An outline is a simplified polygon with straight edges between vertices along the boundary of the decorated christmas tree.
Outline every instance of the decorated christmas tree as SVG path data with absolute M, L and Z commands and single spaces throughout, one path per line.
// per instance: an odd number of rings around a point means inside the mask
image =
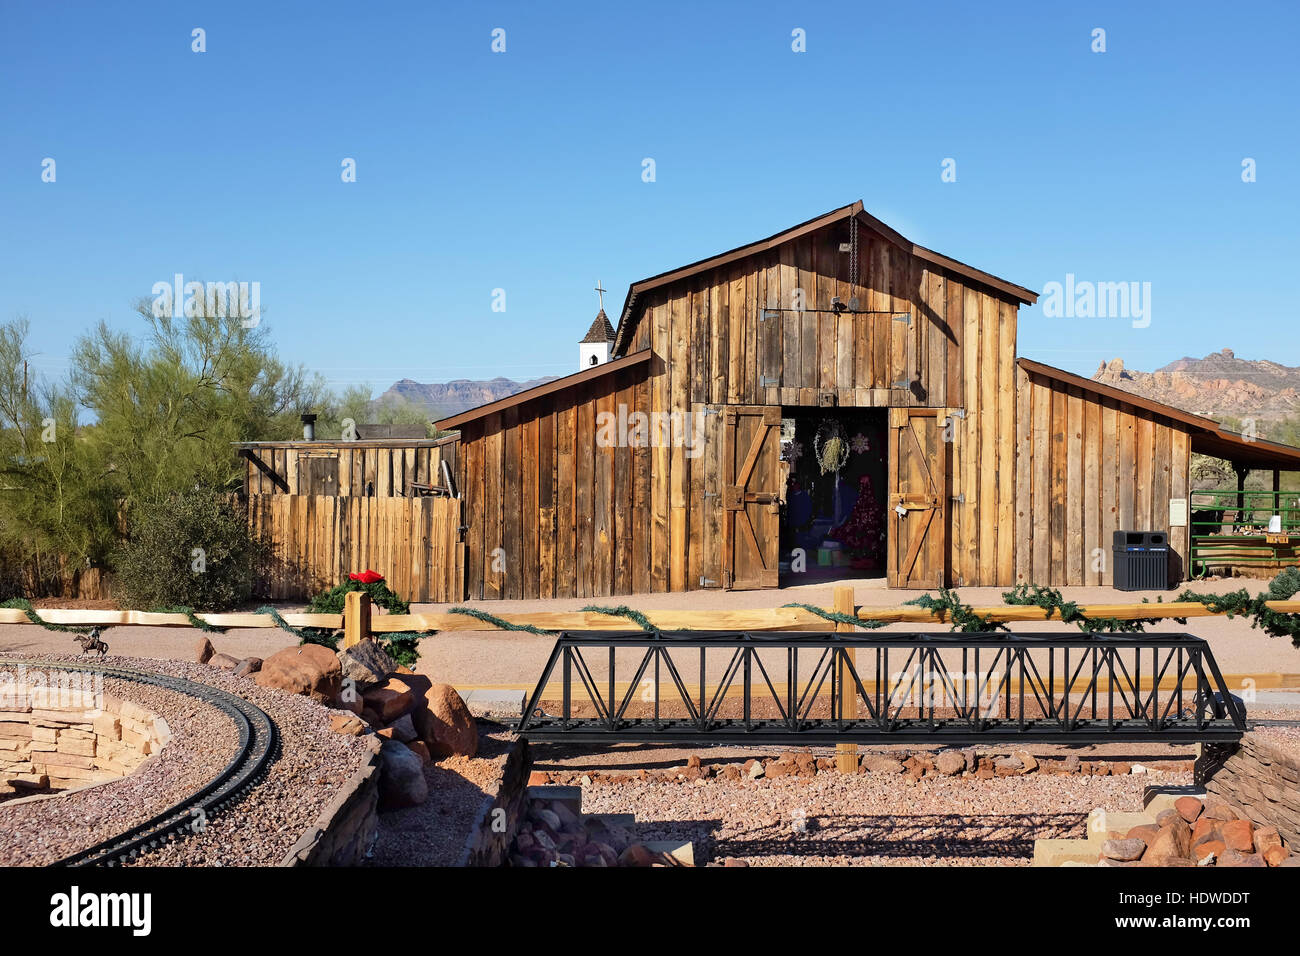
M 831 531 L 831 536 L 840 542 L 859 559 L 879 559 L 883 549 L 885 532 L 882 513 L 874 493 L 870 476 L 864 474 L 859 480 L 859 495 L 851 513 L 844 523 Z

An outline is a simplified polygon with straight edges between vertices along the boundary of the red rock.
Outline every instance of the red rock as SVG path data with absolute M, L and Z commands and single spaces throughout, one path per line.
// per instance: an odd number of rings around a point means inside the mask
M 701 761 L 698 755 L 692 754 L 687 757 L 685 766 L 688 768 L 695 768 L 697 769 L 701 767 Z
M 541 786 L 551 784 L 552 780 L 549 774 L 543 771 L 535 771 L 531 771 L 528 781 L 528 786 Z
M 1218 822 L 1207 816 L 1202 815 L 1194 824 L 1192 830 L 1192 840 L 1194 845 L 1215 832 Z
M 354 715 L 335 714 L 330 717 L 330 727 L 333 732 L 353 736 L 359 736 L 365 731 L 365 725 Z
M 210 659 L 214 656 L 215 650 L 209 639 L 205 636 L 201 636 L 198 641 L 196 647 L 196 661 L 200 664 L 207 664 Z
M 1235 849 L 1228 848 L 1218 860 L 1216 865 L 1226 867 L 1267 867 L 1263 857 L 1258 854 L 1251 853 L 1247 854 Z
M 1157 834 L 1148 845 L 1148 849 L 1142 858 L 1143 862 L 1152 865 L 1169 865 L 1171 860 L 1180 859 L 1187 859 L 1191 857 L 1191 839 L 1190 828 L 1180 818 L 1175 821 L 1161 827 Z
M 1214 856 L 1216 860 L 1222 856 L 1226 848 L 1221 840 L 1214 839 L 1212 840 L 1207 840 L 1195 846 L 1193 852 L 1196 860 L 1199 861 L 1210 855 Z
M 364 705 L 378 714 L 382 722 L 391 723 L 411 710 L 415 704 L 415 697 L 409 685 L 394 676 L 381 683 L 364 691 L 363 696 Z
M 1237 819 L 1238 815 L 1227 803 L 1223 798 L 1212 792 L 1206 795 L 1204 815 L 1212 819 L 1223 821 L 1229 821 Z
M 1175 822 L 1184 822 L 1180 813 L 1173 808 L 1164 810 L 1157 814 L 1156 819 L 1157 826 L 1163 827 Z
M 1270 866 L 1279 866 L 1292 854 L 1283 846 L 1278 844 L 1269 847 L 1263 851 L 1263 857 L 1266 863 Z
M 1276 827 L 1266 826 L 1256 828 L 1253 835 L 1255 849 L 1262 854 L 1271 848 L 1282 845 L 1282 839 Z
M 1174 807 L 1183 819 L 1190 824 L 1196 822 L 1203 810 L 1203 803 L 1194 796 L 1182 796 L 1175 801 Z
M 793 765 L 778 761 L 774 761 L 765 766 L 765 772 L 767 777 L 772 778 L 794 774 L 796 768 Z
M 432 758 L 427 746 L 423 741 L 415 740 L 407 744 L 407 747 L 420 758 L 423 765 L 427 765 L 432 762 Z
M 263 662 L 262 658 L 250 657 L 240 661 L 233 671 L 233 674 L 238 677 L 250 677 L 261 669 Z
M 618 865 L 626 867 L 648 867 L 660 861 L 659 855 L 654 853 L 640 843 L 632 843 L 618 857 Z
M 1130 839 L 1109 839 L 1104 842 L 1101 849 L 1101 855 L 1110 860 L 1127 861 L 1136 860 L 1143 856 L 1146 845 L 1143 840 L 1136 838 Z
M 1230 849 L 1236 850 L 1242 853 L 1250 853 L 1254 849 L 1253 840 L 1253 824 L 1248 820 L 1235 820 L 1223 822 L 1219 825 L 1220 834 L 1226 846 Z
M 731 857 L 726 857 L 723 862 L 723 868 L 748 868 L 749 864 L 745 861 Z
M 307 643 L 296 647 L 285 648 L 266 659 L 254 679 L 259 686 L 282 690 L 295 694 L 307 695 L 322 703 L 331 703 L 338 698 L 341 682 L 341 669 L 335 653 L 325 646 Z
M 219 653 L 211 656 L 207 662 L 208 666 L 215 668 L 233 672 L 240 664 L 239 660 L 227 654 Z
M 1125 836 L 1128 839 L 1140 839 L 1148 846 L 1159 832 L 1159 827 L 1152 824 L 1144 824 L 1132 827 Z
M 440 759 L 454 755 L 472 757 L 477 753 L 479 737 L 477 724 L 461 697 L 450 684 L 431 684 L 424 698 L 424 706 L 417 708 L 413 716 L 417 730 L 435 758 Z
M 1118 761 L 1111 764 L 1111 775 L 1118 776 L 1125 776 L 1130 774 L 1132 770 L 1132 765 L 1128 762 Z

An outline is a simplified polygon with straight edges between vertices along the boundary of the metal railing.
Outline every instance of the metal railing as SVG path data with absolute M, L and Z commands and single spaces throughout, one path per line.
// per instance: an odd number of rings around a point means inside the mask
M 1200 577 L 1217 568 L 1226 569 L 1239 566 L 1279 567 L 1300 564 L 1300 491 L 1212 489 L 1194 493 L 1189 522 L 1190 549 L 1189 562 L 1192 576 Z M 1277 516 L 1278 531 L 1269 531 L 1270 520 Z M 1196 498 L 1210 500 L 1206 503 L 1195 503 Z
M 823 633 L 653 632 L 620 633 L 568 632 L 559 636 L 517 728 L 520 735 L 539 741 L 609 744 L 616 741 L 754 744 L 925 743 L 948 745 L 984 742 L 1233 741 L 1246 730 L 1244 709 L 1228 690 L 1206 641 L 1189 634 L 1132 635 L 904 634 Z

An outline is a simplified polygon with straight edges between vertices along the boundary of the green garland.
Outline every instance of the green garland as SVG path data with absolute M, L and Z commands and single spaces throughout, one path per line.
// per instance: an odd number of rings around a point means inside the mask
M 212 625 L 196 615 L 191 607 L 185 606 L 176 606 L 174 607 L 162 607 L 153 609 L 152 613 L 184 614 L 191 625 L 203 632 L 224 634 L 229 628 Z
M 592 605 L 582 607 L 580 611 L 625 618 L 634 622 L 645 632 L 657 633 L 660 629 L 653 625 L 643 613 L 625 605 L 614 607 L 604 607 Z
M 792 602 L 781 606 L 785 608 L 794 608 L 801 609 L 829 621 L 846 624 L 867 629 L 876 629 L 884 626 L 886 622 L 875 620 L 869 620 L 842 612 L 828 611 L 816 606 L 804 603 Z
M 525 624 L 515 624 L 489 613 L 473 608 L 459 606 L 448 609 L 448 613 L 461 614 L 471 617 L 504 630 L 526 632 L 542 636 L 553 636 L 556 632 Z
M 1084 614 L 1077 603 L 1065 600 L 1058 589 L 1021 584 L 1014 587 L 1012 591 L 1003 592 L 1003 601 L 1009 605 L 1042 607 L 1046 612 L 1046 617 L 1049 621 L 1055 613 L 1063 623 L 1074 623 L 1085 633 L 1103 632 L 1110 633 L 1142 633 L 1147 625 L 1170 619 L 1151 618 L 1135 619 L 1103 618 L 1091 618 Z M 1186 625 L 1186 618 L 1171 618 L 1181 624 Z M 1158 603 L 1163 603 L 1163 599 L 1158 597 Z
M 919 606 L 929 610 L 933 613 L 942 612 L 951 624 L 950 630 L 966 633 L 981 633 L 1009 630 L 1005 625 L 974 613 L 972 607 L 961 602 L 956 591 L 941 587 L 938 599 L 926 593 L 903 603 Z
M 86 635 L 91 632 L 92 628 L 63 625 L 44 620 L 35 610 L 28 599 L 20 597 L 15 597 L 0 604 L 0 608 L 15 609 L 21 609 L 31 622 L 51 631 Z

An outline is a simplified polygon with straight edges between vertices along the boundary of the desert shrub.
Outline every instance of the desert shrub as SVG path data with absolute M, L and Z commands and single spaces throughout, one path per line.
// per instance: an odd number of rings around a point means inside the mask
M 383 580 L 365 583 L 349 579 L 332 588 L 313 597 L 308 606 L 308 613 L 343 613 L 346 593 L 354 591 L 368 593 L 373 604 L 393 614 L 409 614 L 409 604 L 389 588 Z M 393 632 L 389 633 L 377 633 L 373 636 L 382 643 L 385 649 L 396 663 L 412 668 L 419 658 L 418 646 L 420 634 L 412 632 Z M 337 634 L 334 643 L 327 646 L 337 647 Z
M 115 585 L 126 605 L 144 609 L 185 606 L 198 611 L 227 611 L 249 601 L 256 577 L 269 550 L 251 534 L 244 514 L 225 493 L 197 490 L 142 504 L 132 516 L 130 537 L 117 553 Z

